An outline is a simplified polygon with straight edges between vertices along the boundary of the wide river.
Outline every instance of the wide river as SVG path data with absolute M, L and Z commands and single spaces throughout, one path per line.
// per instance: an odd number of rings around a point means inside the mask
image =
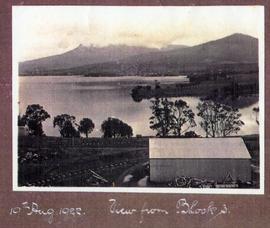
M 53 127 L 53 117 L 57 115 L 66 113 L 75 116 L 77 122 L 86 117 L 91 118 L 95 124 L 95 128 L 91 136 L 101 136 L 100 126 L 103 121 L 109 117 L 115 117 L 120 119 L 132 126 L 134 135 L 139 134 L 144 136 L 151 135 L 155 135 L 155 132 L 149 128 L 149 117 L 151 116 L 150 103 L 149 99 L 138 103 L 134 102 L 130 94 L 132 88 L 137 85 L 155 84 L 155 79 L 162 83 L 184 83 L 188 81 L 185 76 L 164 77 L 139 77 L 135 76 L 117 77 L 100 77 L 64 76 L 40 76 L 36 77 L 19 77 L 19 110 L 20 114 L 24 114 L 28 104 L 41 104 L 47 112 L 52 116 L 43 123 L 43 128 L 46 135 L 53 136 L 60 136 L 58 129 Z M 241 119 L 245 124 L 242 128 L 239 134 L 251 134 L 258 133 L 258 126 L 255 120 L 255 115 L 251 108 L 259 105 L 256 103 L 247 107 L 240 109 L 242 115 Z M 194 97 L 180 97 L 185 100 L 196 115 L 197 111 L 196 107 L 200 98 Z M 197 126 L 194 130 L 199 134 L 205 136 L 204 132 Z M 200 120 L 196 117 L 197 122 Z

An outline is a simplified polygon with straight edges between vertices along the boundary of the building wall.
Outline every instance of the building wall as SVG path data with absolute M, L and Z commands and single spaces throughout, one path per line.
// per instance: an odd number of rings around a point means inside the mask
M 251 181 L 251 168 L 249 159 L 150 159 L 150 180 L 154 182 L 166 182 L 174 180 L 175 177 L 185 176 L 213 180 L 220 182 L 224 180 L 229 172 L 234 180 L 239 179 L 243 181 Z

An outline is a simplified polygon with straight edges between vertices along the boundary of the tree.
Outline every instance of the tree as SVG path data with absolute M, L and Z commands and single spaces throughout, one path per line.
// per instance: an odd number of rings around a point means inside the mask
M 122 122 L 119 127 L 120 138 L 121 137 L 126 137 L 128 138 L 133 136 L 133 131 L 131 127 L 132 126 L 130 126 L 127 124 Z
M 141 90 L 142 92 L 143 87 L 141 86 L 138 86 L 134 87 L 131 91 L 131 95 L 134 101 L 136 102 L 140 102 L 142 101 L 142 97 L 140 93 Z
M 131 127 L 127 124 L 120 120 L 116 118 L 109 117 L 107 120 L 103 121 L 102 125 L 101 126 L 101 130 L 103 133 L 103 137 L 106 138 L 115 138 L 126 137 L 130 137 L 133 135 L 133 131 Z
M 59 130 L 60 133 L 62 137 L 68 138 L 73 137 L 79 137 L 79 133 L 76 129 L 75 127 L 76 125 L 75 121 L 75 117 L 67 114 L 63 114 L 59 115 L 56 115 L 58 116 L 54 117 L 53 125 L 54 127 L 58 126 Z
M 78 131 L 83 134 L 85 134 L 85 135 L 88 139 L 88 136 L 93 130 L 95 126 L 91 119 L 87 118 L 83 118 L 80 122 L 78 127 Z
M 219 103 L 216 103 L 211 100 L 206 100 L 204 101 L 199 103 L 197 107 L 199 111 L 198 116 L 202 118 L 200 125 L 206 133 L 206 137 L 224 137 L 238 132 L 243 124 L 245 123 L 240 120 L 241 115 L 238 110 L 227 105 Z
M 174 121 L 173 127 L 174 135 L 178 136 L 182 136 L 182 134 L 187 133 L 187 129 L 188 130 L 191 128 L 196 126 L 196 123 L 194 119 L 195 114 L 193 112 L 189 107 L 186 102 L 180 99 L 174 102 L 174 107 L 173 111 Z M 187 128 L 183 129 L 184 125 Z
M 189 128 L 197 126 L 194 119 L 194 114 L 185 101 L 179 99 L 174 102 L 170 101 L 166 98 L 156 98 L 153 100 L 151 100 L 152 105 L 150 107 L 152 110 L 152 115 L 150 118 L 150 128 L 157 131 L 157 136 L 167 136 L 172 135 L 181 137 Z M 182 128 L 185 126 L 185 129 Z
M 50 118 L 50 116 L 46 110 L 41 105 L 37 104 L 31 104 L 33 105 L 28 105 L 25 113 L 20 120 L 20 123 L 24 123 L 27 127 L 28 126 L 29 131 L 29 135 L 41 136 L 44 135 L 42 124 L 46 119 Z
M 149 101 L 153 104 L 149 107 L 152 109 L 152 116 L 148 119 L 150 119 L 150 128 L 157 131 L 157 136 L 168 136 L 170 132 L 174 120 L 173 115 L 173 102 L 169 102 L 167 98 L 156 98 L 152 100 Z

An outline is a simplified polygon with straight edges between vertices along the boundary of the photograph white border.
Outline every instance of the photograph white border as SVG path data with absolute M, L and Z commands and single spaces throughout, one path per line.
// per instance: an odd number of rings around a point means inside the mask
M 18 133 L 17 120 L 19 113 L 19 107 L 18 103 L 19 99 L 18 76 L 18 58 L 16 50 L 17 43 L 16 42 L 16 37 L 13 30 L 18 26 L 14 19 L 14 13 L 17 7 L 32 7 L 30 6 L 12 6 L 12 171 L 13 171 L 12 175 L 13 191 L 24 192 L 32 192 L 30 191 L 39 192 L 109 192 L 116 193 L 114 192 L 137 193 L 160 193 L 205 194 L 227 194 L 262 195 L 264 194 L 265 178 L 264 176 L 265 172 L 265 98 L 265 33 L 264 35 L 265 25 L 264 21 L 265 13 L 265 9 L 263 5 L 258 5 L 255 7 L 260 7 L 261 13 L 259 18 L 253 18 L 257 20 L 260 26 L 259 45 L 259 115 L 260 123 L 259 127 L 260 167 L 260 189 L 232 189 L 202 188 L 162 188 L 140 187 L 19 187 L 17 182 L 18 180 Z M 240 6 L 234 5 L 230 7 L 242 7 Z M 192 6 L 195 7 L 207 7 L 205 6 Z M 164 7 L 162 6 L 153 6 L 156 7 Z M 174 6 L 177 7 L 185 7 L 183 6 Z M 73 8 L 77 6 L 69 6 Z

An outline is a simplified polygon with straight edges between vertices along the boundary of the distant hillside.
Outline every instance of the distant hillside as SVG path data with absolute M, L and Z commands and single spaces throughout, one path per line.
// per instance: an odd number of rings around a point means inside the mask
M 190 46 L 182 45 L 175 45 L 171 44 L 173 45 L 169 45 L 160 49 L 163 51 L 168 51 L 172 50 L 186 48 Z
M 253 37 L 241 34 L 235 34 L 223 38 L 191 47 L 181 46 L 169 46 L 160 50 L 156 49 L 123 46 L 124 51 L 117 47 L 111 46 L 110 51 L 105 47 L 103 52 L 102 50 L 95 51 L 101 54 L 93 56 L 85 47 L 78 47 L 79 51 L 73 50 L 71 56 L 83 60 L 75 66 L 70 63 L 69 65 L 67 60 L 71 61 L 72 58 L 66 58 L 71 54 L 67 53 L 62 55 L 49 57 L 37 60 L 25 62 L 20 65 L 20 74 L 34 74 L 33 67 L 40 70 L 42 74 L 50 74 L 54 75 L 69 74 L 78 74 L 94 76 L 136 75 L 175 75 L 185 73 L 208 70 L 234 70 L 240 67 L 245 71 L 257 70 L 258 58 L 258 39 Z M 51 63 L 50 67 L 44 67 L 44 59 Z M 60 63 L 63 56 L 65 57 L 66 65 Z M 59 58 L 58 62 L 52 63 L 54 58 Z M 89 59 L 91 59 L 91 63 L 86 63 Z
M 122 69 L 128 69 L 131 67 L 137 67 L 136 71 L 139 72 L 143 70 L 150 71 L 153 69 L 161 74 L 170 74 L 168 73 L 176 74 L 178 73 L 210 69 L 219 67 L 223 68 L 227 66 L 234 68 L 234 64 L 248 66 L 253 65 L 257 65 L 258 61 L 258 39 L 253 37 L 241 34 L 233 34 L 233 35 L 217 40 L 198 45 L 191 47 L 179 49 L 176 49 L 157 54 L 155 53 L 151 53 L 129 58 L 123 61 Z
M 51 71 L 57 69 L 59 70 L 92 64 L 105 62 L 116 61 L 135 55 L 138 55 L 146 53 L 159 51 L 159 49 L 150 48 L 133 46 L 119 45 L 112 45 L 105 47 L 96 47 L 92 46 L 88 47 L 80 44 L 77 48 L 62 54 L 58 55 L 41 58 L 39 59 L 22 62 L 19 65 L 19 70 L 20 74 L 35 73 L 47 71 Z

